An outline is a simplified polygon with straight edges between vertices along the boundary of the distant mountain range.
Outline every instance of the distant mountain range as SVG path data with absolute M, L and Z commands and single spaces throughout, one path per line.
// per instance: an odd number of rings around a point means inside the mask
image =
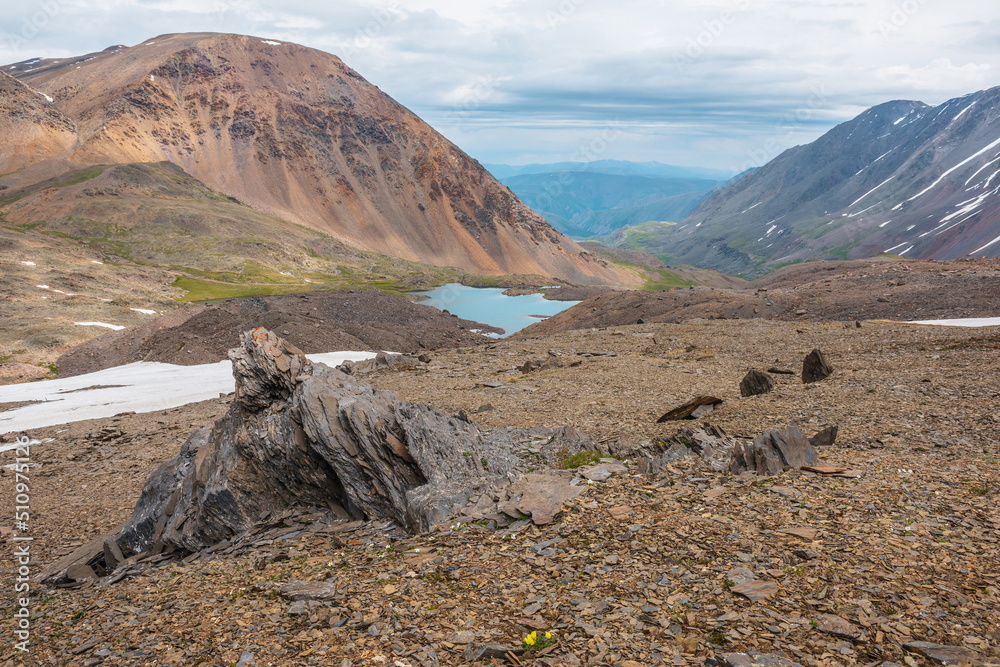
M 910 258 L 943 259 L 1000 255 L 1000 87 L 953 99 L 935 108 L 916 101 L 893 101 L 873 107 L 852 120 L 837 126 L 811 144 L 790 148 L 763 167 L 714 192 L 677 225 L 649 224 L 617 231 L 607 243 L 648 250 L 669 261 L 714 268 L 730 274 L 756 275 L 779 265 L 810 259 L 858 259 L 888 252 Z
M 579 238 L 609 233 L 623 226 L 654 220 L 677 220 L 687 215 L 716 187 L 732 175 L 725 172 L 696 168 L 681 167 L 653 162 L 640 163 L 614 160 L 599 160 L 590 162 L 570 162 L 516 166 L 491 164 L 485 167 L 524 202 L 564 234 Z
M 690 179 L 700 179 L 714 181 L 725 181 L 734 176 L 732 172 L 695 167 L 675 166 L 654 161 L 642 162 L 604 159 L 587 162 L 536 163 L 517 166 L 498 164 L 484 164 L 483 166 L 498 179 L 528 174 L 539 174 L 571 171 L 619 175 Z
M 290 43 L 240 35 L 196 33 L 163 35 L 133 47 L 117 47 L 73 58 L 32 60 L 0 67 L 0 188 L 16 190 L 93 165 L 172 162 L 212 190 L 266 213 L 330 236 L 353 248 L 482 274 L 532 274 L 583 283 L 620 284 L 638 280 L 627 271 L 589 253 L 559 233 L 519 201 L 474 160 L 333 55 Z

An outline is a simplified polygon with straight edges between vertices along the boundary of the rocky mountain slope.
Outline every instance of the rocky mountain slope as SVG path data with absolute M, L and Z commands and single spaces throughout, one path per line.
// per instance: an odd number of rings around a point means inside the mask
M 0 116 L 0 129 L 15 145 L 1 172 L 9 172 L 0 185 L 25 186 L 73 166 L 169 161 L 217 191 L 260 210 L 331 235 L 358 248 L 483 274 L 538 274 L 584 283 L 635 282 L 630 273 L 593 257 L 561 235 L 521 203 L 476 162 L 333 55 L 293 44 L 239 35 L 198 33 L 163 35 L 133 47 L 117 47 L 78 58 L 34 60 L 1 68 L 24 85 L 5 77 L 3 85 L 13 89 L 17 99 Z M 28 146 L 21 142 L 21 127 L 27 127 Z M 39 159 L 28 172 L 22 168 Z
M 368 285 L 393 293 L 463 279 L 463 272 L 359 250 L 328 235 L 251 208 L 206 186 L 170 162 L 151 164 L 100 165 L 71 171 L 23 188 L 0 191 L 0 292 L 5 296 L 0 315 L 0 384 L 39 378 L 55 372 L 52 363 L 71 347 L 113 328 L 143 325 L 161 314 L 184 310 L 185 302 L 241 296 L 348 289 Z
M 1000 299 L 1000 258 L 985 258 L 976 260 L 920 261 L 881 258 L 877 260 L 838 261 L 830 262 L 814 261 L 785 267 L 755 281 L 725 289 L 713 287 L 695 287 L 664 292 L 609 292 L 595 296 L 517 333 L 513 337 L 545 336 L 572 330 L 660 322 L 677 323 L 693 319 L 773 319 L 803 322 L 828 321 L 858 322 L 862 320 L 881 319 L 900 321 L 995 317 Z
M 55 107 L 47 97 L 0 70 L 0 176 L 25 169 L 38 162 L 63 155 L 74 147 L 76 142 L 76 125 Z M 1 184 L 5 190 L 10 186 Z
M 679 225 L 659 228 L 642 242 L 645 249 L 679 261 L 735 273 L 759 273 L 773 266 L 814 257 L 856 259 L 887 252 L 912 258 L 946 259 L 1000 255 L 1000 87 L 954 99 L 935 107 L 912 101 L 893 101 L 872 108 L 833 129 L 813 143 L 789 149 L 764 166 L 713 194 Z
M 216 303 L 203 304 L 146 320 L 141 326 L 108 333 L 77 346 L 58 358 L 59 377 L 69 377 L 141 361 L 188 365 L 207 364 L 227 359 L 227 352 L 239 344 L 241 333 L 258 326 L 273 329 L 306 354 L 343 350 L 408 353 L 461 346 L 470 348 L 493 341 L 480 333 L 500 330 L 473 321 L 462 319 L 432 307 L 370 289 L 232 299 Z

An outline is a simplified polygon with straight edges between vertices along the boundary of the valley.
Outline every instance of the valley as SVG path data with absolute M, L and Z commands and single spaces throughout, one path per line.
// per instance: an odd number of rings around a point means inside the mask
M 672 166 L 650 158 L 660 131 L 675 138 L 677 164 L 715 164 L 776 116 L 780 95 L 734 110 L 719 92 L 760 67 L 760 45 L 727 51 L 752 18 L 723 11 L 709 49 L 674 72 L 662 28 L 616 7 L 613 21 L 596 6 L 562 5 L 539 34 L 526 5 L 482 34 L 457 18 L 390 4 L 346 43 L 326 19 L 227 7 L 201 12 L 234 25 L 229 9 L 288 36 L 319 31 L 376 74 L 369 80 L 335 54 L 281 39 L 207 31 L 168 34 L 81 55 L 29 58 L 0 66 L 0 495 L 18 507 L 0 520 L 0 546 L 26 557 L 0 566 L 31 586 L 0 604 L 2 624 L 30 635 L 30 646 L 0 643 L 1 667 L 47 665 L 427 667 L 493 665 L 656 667 L 997 667 L 1000 662 L 1000 583 L 996 569 L 1000 459 L 1000 181 L 1000 87 L 930 105 L 914 101 L 828 105 L 856 116 L 748 171 Z M 587 61 L 560 41 L 564 31 L 595 16 L 587 56 L 621 17 L 629 22 L 629 48 L 654 65 L 651 72 L 625 60 Z M 440 132 L 379 87 L 401 67 L 408 72 L 398 90 L 436 118 L 461 120 Z M 484 145 L 525 164 L 481 163 L 451 140 Z M 633 114 L 612 142 L 592 129 L 623 108 Z M 559 89 L 578 61 L 589 69 L 582 90 Z M 586 161 L 552 162 L 572 143 L 591 148 Z M 446 68 L 428 57 L 438 41 L 452 49 Z M 718 54 L 727 76 L 695 75 Z M 669 88 L 690 79 L 706 99 Z M 560 58 L 539 57 L 553 43 Z

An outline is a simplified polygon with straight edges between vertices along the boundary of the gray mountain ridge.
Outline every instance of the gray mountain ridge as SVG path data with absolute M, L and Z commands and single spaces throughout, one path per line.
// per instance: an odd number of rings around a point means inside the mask
M 672 260 L 734 274 L 759 275 L 774 267 L 808 259 L 858 259 L 888 252 L 910 258 L 939 259 L 1000 255 L 1000 88 L 993 88 L 950 100 L 934 108 L 918 101 L 892 101 L 871 108 L 851 120 L 837 126 L 812 143 L 787 150 L 761 168 L 712 193 L 680 223 L 644 228 L 641 235 L 620 229 L 610 243 L 637 246 Z

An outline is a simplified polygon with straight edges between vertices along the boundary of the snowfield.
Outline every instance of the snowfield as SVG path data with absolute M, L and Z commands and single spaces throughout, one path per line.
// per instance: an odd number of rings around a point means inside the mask
M 106 328 L 117 331 L 122 330 L 126 328 L 125 326 L 106 323 L 102 322 L 95 321 L 93 322 L 74 322 L 75 325 L 82 326 L 96 326 Z
M 33 404 L 0 413 L 0 435 L 90 419 L 104 418 L 131 411 L 142 413 L 162 410 L 209 399 L 233 392 L 235 388 L 231 362 L 227 360 L 211 364 L 184 366 L 154 362 L 139 362 L 74 377 L 47 381 L 0 386 L 0 403 L 38 401 Z M 360 361 L 375 357 L 375 352 L 342 351 L 329 353 L 307 355 L 311 361 L 336 366 L 347 360 Z M 0 446 L 0 452 L 14 448 L 15 443 Z
M 955 319 L 937 320 L 915 321 L 907 322 L 911 324 L 936 325 L 941 326 L 974 327 L 1000 326 L 1000 316 L 993 318 L 971 318 Z

